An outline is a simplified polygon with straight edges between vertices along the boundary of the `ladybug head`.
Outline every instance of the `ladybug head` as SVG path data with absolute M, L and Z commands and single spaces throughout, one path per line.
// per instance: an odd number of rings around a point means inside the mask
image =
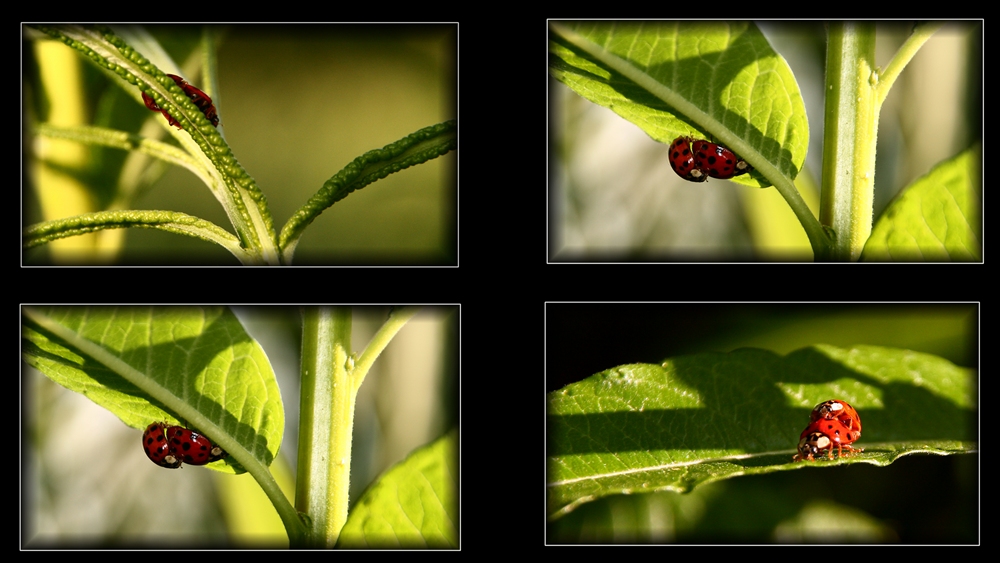
M 815 431 L 801 438 L 798 448 L 799 454 L 805 458 L 811 459 L 824 449 L 830 448 L 831 444 L 830 438 L 822 432 Z

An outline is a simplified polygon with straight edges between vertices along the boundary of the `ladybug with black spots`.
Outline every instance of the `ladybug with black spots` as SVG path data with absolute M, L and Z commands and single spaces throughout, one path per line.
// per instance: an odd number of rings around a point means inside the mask
M 203 435 L 185 428 L 177 426 L 167 428 L 167 436 L 170 448 L 178 459 L 190 465 L 204 465 L 223 458 L 227 455 L 220 447 L 216 446 Z
M 672 169 L 681 177 L 692 182 L 704 182 L 710 177 L 721 179 L 728 179 L 747 173 L 752 169 L 748 163 L 724 146 L 705 140 L 695 140 L 687 136 L 679 136 L 670 146 L 669 158 Z
M 859 438 L 861 430 L 861 422 L 856 410 L 846 402 L 838 400 L 828 400 L 816 406 L 811 413 L 811 421 L 814 422 L 821 419 L 829 420 L 834 419 L 838 420 L 849 430 L 854 430 Z
M 154 422 L 148 426 L 143 435 L 143 446 L 148 458 L 156 464 L 168 468 L 178 468 L 184 463 L 191 465 L 204 465 L 225 458 L 228 454 L 220 447 L 215 445 L 205 436 L 189 429 L 178 426 L 169 426 L 161 422 Z
M 703 173 L 700 167 L 696 166 L 694 156 L 691 146 L 693 139 L 690 137 L 681 136 L 674 140 L 670 147 L 669 160 L 672 168 L 678 176 L 684 179 L 695 182 L 705 182 L 709 177 Z
M 721 145 L 703 140 L 693 142 L 693 149 L 695 164 L 705 174 L 717 179 L 728 179 L 749 172 L 750 168 L 749 164 L 735 155 L 731 150 Z
M 143 434 L 142 438 L 143 448 L 148 458 L 154 463 L 163 467 L 170 468 L 177 468 L 181 465 L 181 461 L 174 455 L 167 440 L 165 430 L 166 424 L 161 422 L 154 422 L 147 427 Z
M 838 457 L 846 457 L 843 450 L 847 450 L 847 455 L 863 452 L 863 448 L 856 449 L 849 445 L 861 436 L 861 422 L 857 411 L 844 401 L 830 400 L 816 406 L 810 416 L 811 422 L 801 434 L 797 449 L 798 453 L 793 457 L 793 461 L 814 461 L 825 450 L 827 458 L 832 460 L 834 447 L 838 452 Z

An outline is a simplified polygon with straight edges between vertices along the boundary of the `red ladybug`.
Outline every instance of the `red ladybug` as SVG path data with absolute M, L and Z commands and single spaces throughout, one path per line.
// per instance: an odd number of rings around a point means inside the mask
M 168 426 L 163 422 L 154 422 L 147 427 L 143 434 L 143 448 L 148 458 L 156 464 L 166 468 L 178 468 L 184 463 L 191 465 L 204 465 L 225 458 L 228 454 L 221 447 L 214 445 L 206 436 L 191 430 L 177 426 Z
M 694 140 L 690 137 L 682 136 L 675 139 L 670 147 L 669 158 L 671 166 L 680 177 L 693 182 L 705 182 L 709 176 L 714 178 L 727 179 L 749 172 L 751 168 L 747 162 L 736 155 L 729 149 L 716 143 L 704 140 Z
M 838 400 L 828 400 L 816 406 L 811 413 L 811 421 L 814 422 L 819 419 L 823 419 L 827 420 L 836 419 L 840 420 L 842 424 L 850 430 L 856 431 L 857 435 L 860 436 L 861 428 L 861 422 L 856 410 L 846 402 Z
M 833 450 L 835 446 L 838 451 L 838 457 L 845 457 L 843 450 L 847 450 L 849 455 L 855 452 L 863 452 L 863 448 L 856 449 L 849 445 L 854 442 L 860 437 L 861 429 L 860 417 L 855 409 L 843 401 L 833 400 L 816 405 L 811 414 L 811 422 L 801 434 L 798 446 L 798 453 L 793 457 L 793 461 L 807 460 L 812 461 L 825 449 L 828 459 L 833 459 Z
M 674 140 L 670 147 L 669 160 L 672 168 L 678 175 L 684 179 L 695 182 L 705 182 L 708 178 L 695 163 L 694 154 L 691 149 L 692 137 L 681 136 Z
M 221 448 L 213 444 L 208 438 L 194 431 L 178 426 L 172 426 L 167 429 L 166 433 L 171 450 L 179 460 L 190 465 L 205 465 L 223 458 L 229 455 Z
M 216 128 L 220 122 L 215 108 L 211 98 L 201 90 L 193 86 L 177 75 L 167 74 L 184 92 L 199 109 L 204 113 L 206 117 Z M 167 118 L 168 124 L 183 129 L 180 123 L 167 112 L 158 106 L 153 98 L 142 91 L 141 96 L 147 108 L 153 111 L 160 112 Z
M 847 450 L 849 455 L 855 452 L 863 452 L 863 448 L 856 449 L 849 445 L 857 438 L 858 433 L 852 433 L 838 420 L 819 420 L 809 425 L 801 434 L 797 454 L 793 457 L 793 461 L 807 460 L 812 462 L 823 450 L 827 450 L 827 458 L 833 460 L 833 450 L 835 446 L 838 451 L 838 457 L 845 457 L 843 450 Z
M 152 462 L 163 467 L 170 468 L 176 468 L 181 465 L 181 461 L 175 456 L 170 447 L 165 435 L 164 429 L 166 425 L 161 422 L 154 422 L 147 427 L 142 436 L 143 448 L 147 456 Z
M 695 163 L 703 173 L 715 178 L 726 179 L 749 172 L 750 168 L 749 164 L 737 156 L 729 148 L 707 141 L 702 140 L 693 142 L 693 150 Z

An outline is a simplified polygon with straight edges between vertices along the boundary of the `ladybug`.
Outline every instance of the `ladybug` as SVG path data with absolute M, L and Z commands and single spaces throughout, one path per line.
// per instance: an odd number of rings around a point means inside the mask
M 674 140 L 670 146 L 669 155 L 669 159 L 671 166 L 677 175 L 684 179 L 694 182 L 705 182 L 708 178 L 695 163 L 694 155 L 691 149 L 692 137 L 681 136 Z
M 729 149 L 718 144 L 703 140 L 694 141 L 693 148 L 695 166 L 700 169 L 703 174 L 720 179 L 727 179 L 749 172 L 751 168 L 747 162 L 739 158 Z
M 159 422 L 154 422 L 147 427 L 143 434 L 142 438 L 143 448 L 148 458 L 154 463 L 163 467 L 170 468 L 177 468 L 181 465 L 181 461 L 174 455 L 166 439 L 164 431 L 165 423 Z
M 156 464 L 166 468 L 179 468 L 184 462 L 193 465 L 204 465 L 225 458 L 228 454 L 220 447 L 215 445 L 205 436 L 191 430 L 177 426 L 168 426 L 163 422 L 154 422 L 147 427 L 143 434 L 143 448 L 148 458 Z
M 680 136 L 674 140 L 670 147 L 669 158 L 672 169 L 681 177 L 692 182 L 705 182 L 709 176 L 720 179 L 728 179 L 748 172 L 752 169 L 747 162 L 737 156 L 729 149 L 716 143 L 704 140 L 695 140 L 687 136 Z
M 811 422 L 801 434 L 797 452 L 792 461 L 808 460 L 812 462 L 821 451 L 826 450 L 828 459 L 833 459 L 833 450 L 835 446 L 838 451 L 838 457 L 844 457 L 843 450 L 847 450 L 849 455 L 854 452 L 863 452 L 863 448 L 857 450 L 849 445 L 859 439 L 861 432 L 861 426 L 860 417 L 855 409 L 847 403 L 839 400 L 830 400 L 819 404 L 813 410 L 810 415 Z
M 179 460 L 190 465 L 205 465 L 223 458 L 229 455 L 218 446 L 213 445 L 209 439 L 201 434 L 179 426 L 172 426 L 166 429 L 166 434 L 171 452 Z
M 171 74 L 167 74 L 168 77 L 172 78 L 175 82 L 191 100 L 205 115 L 212 125 L 217 127 L 219 123 L 219 119 L 215 108 L 211 98 L 201 90 L 188 83 L 182 78 L 176 75 Z
M 201 90 L 186 82 L 182 77 L 171 74 L 167 74 L 183 91 L 191 100 L 205 115 L 212 125 L 217 127 L 219 123 L 219 119 L 215 108 L 211 98 Z M 150 110 L 163 113 L 167 120 L 168 124 L 183 129 L 179 121 L 173 118 L 169 113 L 158 106 L 153 98 L 144 92 L 141 95 L 145 105 Z
M 821 419 L 810 424 L 801 434 L 797 454 L 793 457 L 793 461 L 807 460 L 812 462 L 822 450 L 827 450 L 827 457 L 832 460 L 834 446 L 838 451 L 838 457 L 845 457 L 842 450 L 847 449 L 849 455 L 854 452 L 863 452 L 863 449 L 856 449 L 849 445 L 856 440 L 860 432 L 851 432 L 837 419 L 829 420 Z
M 833 419 L 837 419 L 849 430 L 856 431 L 857 436 L 860 436 L 861 428 L 860 418 L 856 410 L 846 402 L 838 400 L 828 400 L 816 406 L 811 413 L 811 421 L 814 422 L 821 419 L 829 420 Z

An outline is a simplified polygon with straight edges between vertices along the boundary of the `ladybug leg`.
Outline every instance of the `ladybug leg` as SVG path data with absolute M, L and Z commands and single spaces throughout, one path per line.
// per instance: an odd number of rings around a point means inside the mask
M 860 453 L 864 451 L 863 448 L 857 449 L 849 445 L 845 444 L 838 444 L 838 458 L 849 457 L 856 453 Z M 841 449 L 847 450 L 848 454 L 844 454 Z M 832 453 L 832 447 L 831 450 Z
M 843 447 L 847 449 L 849 453 L 848 455 L 852 455 L 854 453 L 860 453 L 864 451 L 864 449 L 862 448 L 856 449 L 849 445 L 844 445 Z

